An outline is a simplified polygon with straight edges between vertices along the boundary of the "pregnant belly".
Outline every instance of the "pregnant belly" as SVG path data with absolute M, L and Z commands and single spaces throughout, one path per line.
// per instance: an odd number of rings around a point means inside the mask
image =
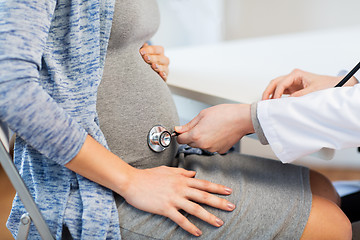
M 150 129 L 155 125 L 162 125 L 170 131 L 178 124 L 178 115 L 169 90 L 166 85 L 158 75 L 140 57 L 137 52 L 133 57 L 121 58 L 117 55 L 113 54 L 108 54 L 105 66 L 104 73 L 98 92 L 98 100 L 97 107 L 100 123 L 100 127 L 104 134 L 111 151 L 130 164 L 138 168 L 147 168 L 162 165 L 172 165 L 177 148 L 176 141 L 172 141 L 171 146 L 161 153 L 155 153 L 148 147 L 147 140 L 147 136 Z

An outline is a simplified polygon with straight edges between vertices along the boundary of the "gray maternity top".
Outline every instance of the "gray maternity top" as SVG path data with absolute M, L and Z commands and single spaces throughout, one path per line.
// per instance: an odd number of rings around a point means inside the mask
M 180 167 L 197 171 L 197 178 L 204 179 L 231 187 L 233 191 L 232 195 L 224 197 L 238 206 L 232 213 L 204 206 L 209 211 L 224 220 L 225 224 L 221 228 L 214 227 L 194 217 L 184 213 L 189 219 L 203 231 L 202 239 L 300 239 L 307 221 L 311 207 L 311 194 L 308 169 L 292 165 L 284 165 L 276 161 L 241 155 L 235 153 L 224 155 L 205 156 L 180 154 L 176 157 L 177 147 L 174 140 L 170 148 L 161 153 L 152 152 L 147 145 L 147 135 L 152 126 L 160 124 L 164 125 L 167 129 L 171 129 L 178 124 L 178 116 L 168 88 L 161 78 L 144 61 L 139 53 L 139 48 L 155 33 L 159 23 L 158 9 L 155 0 L 117 0 L 115 8 L 115 13 L 105 66 L 103 78 L 98 91 L 98 110 L 101 128 L 111 150 L 125 161 L 138 168 L 148 168 L 164 165 Z M 128 204 L 121 196 L 116 196 L 119 218 L 121 235 L 123 239 L 188 239 L 195 238 L 180 228 L 168 218 L 144 212 L 137 209 Z

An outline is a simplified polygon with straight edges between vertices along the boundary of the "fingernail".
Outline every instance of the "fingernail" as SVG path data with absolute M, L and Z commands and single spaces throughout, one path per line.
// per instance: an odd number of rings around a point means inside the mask
M 202 233 L 198 228 L 196 231 L 196 236 L 201 236 L 202 234 Z
M 224 223 L 221 219 L 217 218 L 216 219 L 216 223 L 217 223 L 219 227 L 223 225 Z
M 233 210 L 235 207 L 235 205 L 231 203 L 228 203 L 227 205 L 230 210 Z
M 151 60 L 150 56 L 146 56 L 146 60 L 149 61 Z
M 162 72 L 163 77 L 166 77 L 166 73 L 164 72 Z
M 226 189 L 224 189 L 226 193 L 230 194 L 231 192 L 232 194 L 232 189 L 231 189 L 227 187 L 224 188 Z
M 155 69 L 158 69 L 159 68 L 158 64 L 155 64 Z
M 141 55 L 145 55 L 146 53 L 146 51 L 145 50 L 141 50 L 140 53 Z

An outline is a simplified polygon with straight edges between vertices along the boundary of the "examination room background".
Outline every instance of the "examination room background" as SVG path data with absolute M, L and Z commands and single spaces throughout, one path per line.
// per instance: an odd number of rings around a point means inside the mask
M 356 0 L 274 0 L 270 1 L 262 0 L 158 0 L 161 13 L 161 23 L 159 31 L 151 41 L 155 44 L 163 45 L 166 52 L 176 48 L 209 44 L 216 44 L 226 41 L 231 41 L 241 39 L 252 39 L 275 35 L 329 29 L 340 29 L 356 25 L 360 25 L 359 18 L 360 1 Z M 332 180 L 349 180 L 360 179 L 360 153 L 355 149 L 349 149 L 336 152 L 335 162 L 319 160 L 298 162 L 316 169 L 326 175 Z M 5 226 L 5 223 L 11 207 L 11 203 L 15 192 L 2 169 L 0 167 L 0 239 L 13 239 Z M 192 119 L 201 109 L 210 106 L 201 102 L 174 95 L 174 99 L 177 105 L 182 123 Z M 259 144 L 257 140 L 252 138 L 245 138 L 241 143 L 241 151 L 250 154 L 259 154 L 266 157 L 275 158 L 270 148 Z M 170 77 L 171 75 L 171 63 L 170 65 Z

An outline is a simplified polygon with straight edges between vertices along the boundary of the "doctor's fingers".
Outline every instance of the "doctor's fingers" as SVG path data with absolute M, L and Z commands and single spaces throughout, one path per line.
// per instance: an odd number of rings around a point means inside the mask
M 186 132 L 182 133 L 177 136 L 177 142 L 180 144 L 187 144 L 192 147 L 195 148 L 201 148 L 205 149 L 203 144 L 204 136 L 200 133 L 196 127 Z
M 194 142 L 193 144 L 192 138 L 188 132 L 184 132 L 186 133 L 179 134 L 177 137 L 177 142 L 180 144 L 186 144 L 192 147 L 196 147 L 195 144 Z
M 279 98 L 284 94 L 291 94 L 295 92 L 304 88 L 303 81 L 303 77 L 293 72 L 289 74 L 284 76 L 281 76 L 271 81 L 265 90 L 263 94 L 262 99 L 263 100 L 269 99 L 271 97 L 273 99 Z
M 191 130 L 197 125 L 202 118 L 202 113 L 201 111 L 198 115 L 189 122 L 186 124 L 182 126 L 175 126 L 174 130 L 178 133 L 181 134 L 182 134 Z
M 292 78 L 290 78 L 284 77 L 279 83 L 275 89 L 275 90 L 272 96 L 272 99 L 276 99 L 281 97 L 284 94 L 288 94 L 292 92 L 291 88 L 294 86 L 292 86 L 294 82 Z
M 273 98 L 274 94 L 275 91 L 280 81 L 283 77 L 282 75 L 281 77 L 279 77 L 270 81 L 270 82 L 264 91 L 262 95 L 262 100 L 266 100 L 272 98 Z
M 302 89 L 298 91 L 291 93 L 291 95 L 289 96 L 294 97 L 298 97 L 303 96 L 316 90 L 317 89 L 315 89 L 311 87 L 307 87 L 307 88 Z

